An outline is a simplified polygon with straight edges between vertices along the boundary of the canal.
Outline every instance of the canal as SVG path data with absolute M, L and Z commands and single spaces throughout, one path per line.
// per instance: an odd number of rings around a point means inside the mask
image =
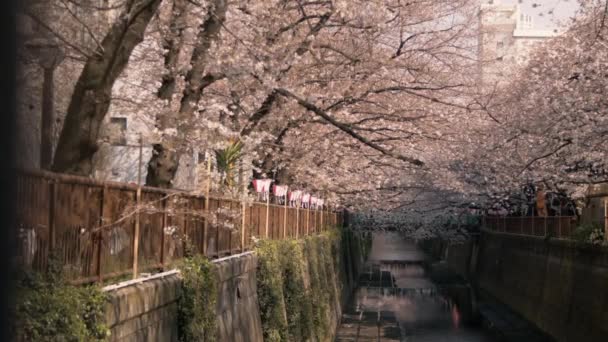
M 409 241 L 396 234 L 374 234 L 370 256 L 365 266 L 365 271 L 359 279 L 358 286 L 349 305 L 344 312 L 341 325 L 337 334 L 336 341 L 388 341 L 433 342 L 447 341 L 460 342 L 477 342 L 496 341 L 480 328 L 467 324 L 465 310 L 460 308 L 469 305 L 468 288 L 465 284 L 452 284 L 447 287 L 432 281 L 428 269 L 429 264 L 427 257 L 413 241 Z

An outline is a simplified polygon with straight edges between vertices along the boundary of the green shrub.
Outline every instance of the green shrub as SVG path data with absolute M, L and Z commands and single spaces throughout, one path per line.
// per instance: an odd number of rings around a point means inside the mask
M 104 312 L 107 296 L 96 286 L 72 286 L 66 283 L 56 262 L 51 259 L 48 273 L 43 274 L 35 273 L 21 274 L 16 293 L 16 303 L 13 309 L 14 319 L 13 334 L 16 341 L 63 341 L 67 342 L 88 341 L 104 341 L 109 337 L 110 331 L 106 325 Z
M 580 242 L 587 243 L 596 244 L 600 244 L 604 243 L 604 230 L 602 226 L 596 223 L 585 223 L 578 226 L 574 231 L 572 235 L 573 239 Z
M 279 255 L 279 244 L 277 241 L 261 240 L 256 247 L 256 251 L 258 258 L 257 285 L 257 291 L 262 324 L 264 341 L 287 341 L 289 336 L 286 314 L 283 290 L 283 278 L 281 261 Z
M 283 291 L 287 317 L 288 329 L 291 341 L 306 341 L 311 340 L 313 336 L 314 326 L 312 315 L 312 300 L 310 290 L 305 288 L 304 275 L 306 265 L 301 241 L 291 240 L 281 242 L 282 267 L 283 279 Z
M 322 234 L 299 240 L 285 240 L 277 241 L 263 240 L 258 243 L 256 250 L 258 258 L 257 289 L 265 341 L 328 341 L 330 328 L 330 315 L 336 311 L 335 305 L 339 289 L 336 268 L 341 266 L 340 255 L 341 233 L 337 231 L 327 231 Z
M 216 321 L 217 285 L 218 282 L 216 270 L 212 263 L 203 256 L 198 254 L 185 257 L 179 267 L 183 281 L 182 293 L 178 302 L 178 334 L 180 342 L 207 341 L 216 341 Z

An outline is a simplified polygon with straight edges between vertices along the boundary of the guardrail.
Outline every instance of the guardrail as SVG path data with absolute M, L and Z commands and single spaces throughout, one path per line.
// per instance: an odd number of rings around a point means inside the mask
M 86 283 L 131 274 L 135 277 L 141 272 L 163 269 L 184 255 L 187 240 L 195 253 L 201 253 L 213 259 L 251 250 L 254 238 L 280 239 L 305 236 L 323 231 L 332 226 L 342 226 L 343 213 L 326 210 L 313 210 L 266 203 L 242 202 L 232 199 L 208 197 L 177 191 L 113 182 L 102 182 L 87 178 L 37 171 L 19 172 L 17 180 L 17 250 L 16 261 L 19 265 L 37 270 L 47 269 L 51 251 L 63 268 L 65 276 L 74 283 Z
M 576 227 L 576 217 L 566 216 L 530 217 L 491 217 L 487 216 L 483 218 L 482 227 L 487 230 L 504 233 L 521 235 L 536 236 L 544 237 L 549 236 L 562 239 L 570 239 Z

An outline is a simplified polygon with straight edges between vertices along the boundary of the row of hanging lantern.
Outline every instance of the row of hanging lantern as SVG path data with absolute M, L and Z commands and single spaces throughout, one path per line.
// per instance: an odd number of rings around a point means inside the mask
M 273 179 L 253 179 L 253 187 L 258 196 L 258 200 L 269 202 L 270 200 L 270 193 L 272 189 L 272 194 L 275 199 L 277 204 L 293 207 L 297 207 L 316 210 L 322 210 L 325 204 L 323 199 L 317 197 L 299 190 L 295 190 L 289 191 L 289 187 L 286 185 L 272 185 Z

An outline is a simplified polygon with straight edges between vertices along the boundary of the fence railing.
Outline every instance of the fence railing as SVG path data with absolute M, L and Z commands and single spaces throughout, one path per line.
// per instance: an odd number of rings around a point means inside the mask
M 562 239 L 570 239 L 576 227 L 576 218 L 568 216 L 529 217 L 493 217 L 487 216 L 483 218 L 483 228 L 492 231 L 512 234 L 534 236 L 544 237 L 549 236 Z
M 187 245 L 195 251 L 214 259 L 251 250 L 254 238 L 280 239 L 304 236 L 321 232 L 331 226 L 342 226 L 342 212 L 306 209 L 266 203 L 250 203 L 229 199 L 200 196 L 176 191 L 112 182 L 102 182 L 86 178 L 36 171 L 19 173 L 17 180 L 17 221 L 18 235 L 16 260 L 20 265 L 37 270 L 47 269 L 51 250 L 57 261 L 61 263 L 66 277 L 75 283 L 86 283 L 131 274 L 135 276 L 142 272 L 161 270 L 183 256 Z

